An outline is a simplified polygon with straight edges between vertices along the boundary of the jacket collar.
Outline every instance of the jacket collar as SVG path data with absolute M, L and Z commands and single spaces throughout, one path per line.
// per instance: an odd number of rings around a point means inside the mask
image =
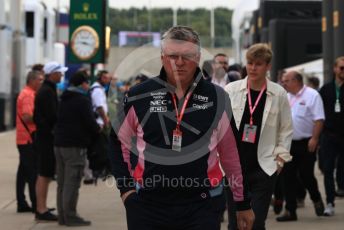
M 266 91 L 267 95 L 276 95 L 277 93 L 276 88 L 272 86 L 272 82 L 266 77 L 267 84 L 267 88 Z M 244 90 L 246 91 L 247 85 L 247 83 L 248 77 L 246 76 L 241 83 L 239 88 L 241 92 L 242 91 Z M 248 92 L 244 92 L 246 93 Z

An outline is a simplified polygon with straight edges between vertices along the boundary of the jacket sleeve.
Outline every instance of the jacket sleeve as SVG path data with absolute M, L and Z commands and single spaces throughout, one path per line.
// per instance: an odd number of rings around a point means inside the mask
M 126 192 L 130 190 L 136 189 L 136 184 L 131 172 L 130 151 L 131 147 L 132 137 L 136 136 L 136 132 L 138 123 L 137 119 L 135 115 L 134 107 L 129 103 L 125 103 L 124 108 L 124 112 L 125 112 L 123 121 L 117 122 L 119 123 L 118 127 L 114 127 L 111 131 L 110 138 L 110 160 L 112 167 L 112 173 L 116 179 L 117 187 L 120 191 L 121 195 Z M 124 100 L 127 101 L 127 96 Z M 120 114 L 117 116 L 121 116 Z
M 275 148 L 273 154 L 276 158 L 278 156 L 281 158 L 285 161 L 288 162 L 292 160 L 292 156 L 290 154 L 290 150 L 293 132 L 291 113 L 291 111 L 288 100 L 286 92 L 285 93 L 284 91 L 280 97 L 279 109 L 280 113 L 279 122 L 279 129 L 277 132 L 278 137 L 277 138 L 277 143 Z
M 227 94 L 226 106 L 225 104 L 226 109 L 223 114 L 219 122 L 217 130 L 218 132 L 218 144 L 217 149 L 219 154 L 220 160 L 221 165 L 225 172 L 226 176 L 228 180 L 233 194 L 233 198 L 236 203 L 236 207 L 238 211 L 250 209 L 250 200 L 248 194 L 248 189 L 246 181 L 244 172 L 242 169 L 239 155 L 237 145 L 237 131 L 232 119 L 232 115 L 230 111 L 230 100 Z

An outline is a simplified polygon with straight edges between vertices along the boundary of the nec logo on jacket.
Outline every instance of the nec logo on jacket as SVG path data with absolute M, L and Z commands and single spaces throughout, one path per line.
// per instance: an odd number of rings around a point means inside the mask
M 151 101 L 150 102 L 150 110 L 151 114 L 153 111 L 154 113 L 157 112 L 167 112 L 167 100 L 164 100 L 159 99 Z

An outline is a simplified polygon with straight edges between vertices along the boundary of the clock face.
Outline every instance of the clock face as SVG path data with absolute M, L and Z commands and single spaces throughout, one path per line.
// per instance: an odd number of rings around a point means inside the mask
M 97 33 L 92 27 L 88 26 L 83 26 L 79 27 L 73 32 L 71 40 L 71 47 L 73 52 L 79 59 L 83 60 L 87 60 L 93 57 L 97 52 L 99 48 L 99 37 Z

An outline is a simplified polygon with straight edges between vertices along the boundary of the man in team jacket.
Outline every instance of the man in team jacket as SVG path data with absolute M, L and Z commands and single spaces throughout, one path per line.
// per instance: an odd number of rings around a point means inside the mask
M 231 118 L 231 113 L 228 95 L 219 87 L 203 80 L 201 72 L 198 66 L 200 58 L 200 41 L 197 33 L 189 27 L 177 26 L 171 28 L 163 35 L 161 53 L 162 68 L 160 75 L 130 89 L 124 101 L 124 112 L 121 120 L 115 126 L 116 134 L 112 133 L 112 152 L 113 172 L 126 209 L 128 230 L 162 229 L 209 230 L 220 229 L 221 197 L 223 188 L 222 181 L 223 176 L 219 166 L 220 162 L 232 186 L 234 197 L 237 207 L 238 225 L 240 229 L 251 229 L 254 217 L 247 194 L 234 135 L 230 124 Z M 118 137 L 119 141 L 114 138 Z

